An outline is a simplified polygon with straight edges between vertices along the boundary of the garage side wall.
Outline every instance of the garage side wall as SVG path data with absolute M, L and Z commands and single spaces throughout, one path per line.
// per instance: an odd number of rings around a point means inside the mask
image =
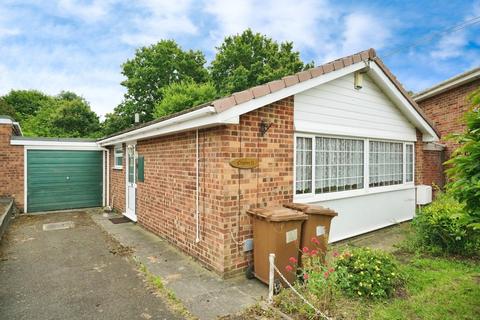
M 0 185 L 0 196 L 6 196 L 13 197 L 18 208 L 23 212 L 24 206 L 24 146 L 12 146 L 10 143 L 11 137 L 13 133 L 13 129 L 11 124 L 0 124 L 0 178 L 1 176 Z

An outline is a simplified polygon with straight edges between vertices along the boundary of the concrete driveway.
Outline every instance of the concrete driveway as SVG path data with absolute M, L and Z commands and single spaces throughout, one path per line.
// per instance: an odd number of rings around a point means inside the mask
M 30 216 L 18 216 L 11 224 L 0 244 L 0 319 L 169 319 L 181 318 L 168 309 L 167 305 L 148 288 L 132 262 L 128 260 L 129 250 L 121 246 L 107 235 L 94 223 L 86 212 L 79 211 Z M 56 229 L 57 225 L 44 225 L 59 222 L 69 222 L 64 227 L 70 227 L 66 229 L 44 231 L 44 228 Z

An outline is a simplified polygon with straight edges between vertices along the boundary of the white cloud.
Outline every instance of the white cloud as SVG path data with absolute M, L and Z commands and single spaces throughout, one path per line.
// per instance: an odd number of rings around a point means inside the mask
M 58 0 L 58 12 L 62 15 L 74 17 L 77 17 L 81 19 L 86 22 L 94 22 L 104 17 L 108 14 L 110 7 L 114 1 L 108 0 L 95 0 L 85 4 L 85 1 L 73 0 Z
M 332 10 L 327 5 L 325 1 L 305 0 L 269 0 L 259 1 L 249 0 L 232 2 L 219 0 L 206 1 L 204 10 L 213 17 L 216 25 L 210 33 L 210 41 L 218 45 L 224 37 L 230 35 L 242 32 L 245 28 L 250 28 L 254 31 L 263 33 L 277 40 L 283 41 L 287 40 L 292 41 L 297 48 L 314 48 L 319 46 L 319 41 L 324 28 L 318 26 L 318 22 L 326 20 L 332 16 Z
M 437 44 L 435 48 L 431 53 L 432 58 L 445 60 L 446 59 L 453 58 L 461 56 L 464 52 L 464 48 L 468 43 L 468 39 L 465 32 L 461 31 L 448 34 L 441 37 Z
M 193 0 L 175 0 L 177 1 L 162 0 L 158 1 L 154 0 L 143 0 L 136 3 L 141 7 L 140 11 L 131 23 L 134 30 L 126 33 L 121 36 L 123 42 L 130 45 L 147 45 L 166 38 L 171 38 L 177 35 L 188 34 L 192 35 L 197 33 L 198 29 L 190 17 L 193 4 Z

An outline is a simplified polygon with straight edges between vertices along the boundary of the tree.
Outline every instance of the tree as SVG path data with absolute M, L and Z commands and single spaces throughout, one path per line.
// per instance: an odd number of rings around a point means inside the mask
M 198 84 L 191 80 L 186 80 L 177 83 L 173 83 L 161 89 L 163 98 L 160 102 L 156 104 L 155 111 L 155 116 L 159 117 L 182 111 L 191 107 L 199 105 L 206 102 L 211 101 L 218 95 L 212 82 L 209 82 Z
M 476 229 L 480 229 L 480 88 L 471 94 L 470 99 L 472 106 L 465 116 L 467 128 L 464 133 L 451 137 L 462 145 L 452 154 L 452 158 L 445 163 L 451 167 L 446 170 L 451 182 L 448 184 L 448 188 L 458 200 L 465 203 L 468 215 L 462 218 L 467 219 L 471 226 Z
M 21 123 L 30 117 L 35 115 L 40 108 L 49 103 L 51 98 L 47 95 L 39 91 L 35 90 L 11 90 L 7 95 L 3 96 L 3 100 L 15 110 L 15 120 Z
M 109 135 L 118 132 L 131 126 L 134 124 L 135 107 L 133 101 L 124 101 L 116 107 L 112 113 L 106 113 L 105 120 L 102 125 L 102 130 L 104 135 Z M 145 122 L 142 118 L 143 114 L 140 118 L 141 122 Z
M 11 105 L 6 102 L 4 98 L 0 97 L 0 115 L 7 116 L 8 116 L 14 119 L 16 118 L 16 114 L 15 110 Z
M 39 110 L 36 115 L 27 119 L 23 128 L 26 136 L 61 137 L 98 137 L 100 134 L 100 124 L 98 116 L 91 109 L 88 103 L 82 98 L 71 92 L 65 92 L 55 97 L 51 98 L 50 102 Z
M 172 83 L 190 79 L 198 83 L 204 82 L 208 80 L 208 72 L 204 65 L 206 61 L 204 54 L 200 51 L 189 50 L 185 52 L 174 40 L 163 40 L 149 47 L 143 47 L 137 50 L 134 58 L 126 61 L 122 66 L 122 74 L 127 78 L 121 84 L 128 89 L 124 100 L 131 102 L 130 107 L 118 116 L 133 118 L 135 113 L 140 113 L 143 122 L 153 120 L 154 107 L 162 98 L 163 94 L 161 89 Z
M 301 61 L 299 52 L 293 50 L 293 46 L 292 42 L 285 42 L 279 43 L 259 33 L 253 33 L 251 29 L 247 29 L 242 34 L 226 37 L 220 46 L 211 66 L 211 73 L 212 79 L 216 86 L 217 90 L 220 94 L 224 95 L 249 88 L 312 67 L 313 63 L 305 64 Z

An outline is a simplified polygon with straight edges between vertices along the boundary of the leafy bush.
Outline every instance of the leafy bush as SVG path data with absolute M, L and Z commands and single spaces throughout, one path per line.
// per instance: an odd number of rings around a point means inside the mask
M 443 193 L 439 192 L 434 202 L 421 210 L 413 220 L 413 225 L 416 232 L 416 245 L 435 254 L 442 253 L 465 255 L 477 254 L 480 247 L 480 235 L 470 224 L 469 214 L 467 212 L 464 205 L 456 200 L 450 193 Z
M 398 264 L 392 256 L 384 252 L 367 248 L 355 248 L 350 251 L 346 251 L 339 255 L 335 261 L 335 274 L 336 283 L 340 290 L 348 296 L 355 297 L 363 297 L 372 299 L 387 298 L 392 296 L 398 286 L 402 284 L 403 280 Z
M 460 143 L 460 147 L 454 152 L 451 159 L 445 163 L 450 167 L 446 171 L 450 180 L 448 187 L 450 191 L 456 199 L 465 204 L 465 208 L 466 214 L 462 215 L 462 220 L 471 228 L 480 233 L 480 87 L 470 95 L 471 109 L 465 114 L 466 128 L 465 132 L 461 134 L 452 135 L 453 139 Z

